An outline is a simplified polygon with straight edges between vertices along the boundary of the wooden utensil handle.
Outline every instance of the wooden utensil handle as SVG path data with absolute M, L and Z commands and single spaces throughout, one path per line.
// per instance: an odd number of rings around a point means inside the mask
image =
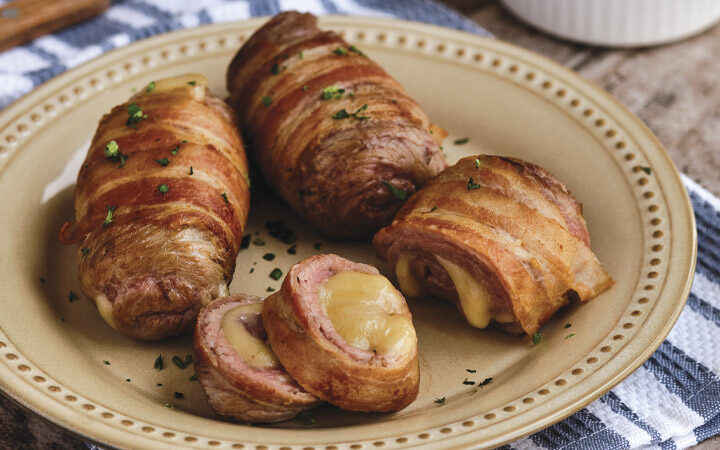
M 97 15 L 101 13 L 109 7 L 110 0 L 18 0 L 7 3 L 0 8 L 0 51 L 11 48 L 35 38 Z

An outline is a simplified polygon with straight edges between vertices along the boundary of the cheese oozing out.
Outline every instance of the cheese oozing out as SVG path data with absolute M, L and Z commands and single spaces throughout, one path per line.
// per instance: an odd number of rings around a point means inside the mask
M 99 294 L 94 298 L 96 306 L 100 314 L 103 318 L 112 328 L 117 329 L 113 317 L 113 305 L 107 298 L 104 294 Z
M 157 80 L 154 81 L 154 85 L 149 94 L 167 92 L 179 89 L 184 89 L 190 92 L 196 100 L 201 101 L 205 96 L 207 83 L 207 79 L 204 75 L 197 73 L 191 73 Z M 137 94 L 143 94 L 147 93 L 147 89 L 143 89 Z
M 410 318 L 403 314 L 405 299 L 383 275 L 370 274 L 354 271 L 344 271 L 334 275 L 319 287 L 317 293 L 321 308 L 332 324 L 337 333 L 350 345 L 360 349 L 381 354 L 410 352 L 417 344 L 416 334 Z
M 398 282 L 401 291 L 408 297 L 414 298 L 423 297 L 425 294 L 421 286 L 412 274 L 410 265 L 411 259 L 410 253 L 406 252 L 400 254 L 397 260 L 395 269 Z
M 222 317 L 220 327 L 225 337 L 232 347 L 248 366 L 259 368 L 271 368 L 279 366 L 280 364 L 276 356 L 264 341 L 252 335 L 248 330 L 245 324 L 250 316 L 256 316 L 261 314 L 262 307 L 262 303 L 254 303 L 250 304 L 244 304 L 228 310 Z
M 515 321 L 515 315 L 510 311 L 491 311 L 491 298 L 489 293 L 482 283 L 478 282 L 470 273 L 458 265 L 442 257 L 435 255 L 437 260 L 450 276 L 460 301 L 460 308 L 469 324 L 478 328 L 484 328 L 488 326 L 491 318 L 500 323 L 509 323 Z M 422 288 L 420 283 L 412 273 L 410 265 L 412 257 L 408 251 L 399 255 L 396 265 L 396 276 L 401 290 L 407 297 L 420 297 L 426 295 Z
M 492 317 L 490 309 L 490 298 L 489 294 L 483 285 L 473 278 L 470 273 L 463 269 L 458 265 L 435 254 L 436 258 L 450 276 L 456 289 L 460 301 L 460 305 L 468 323 L 473 326 L 479 328 L 483 328 L 487 327 Z

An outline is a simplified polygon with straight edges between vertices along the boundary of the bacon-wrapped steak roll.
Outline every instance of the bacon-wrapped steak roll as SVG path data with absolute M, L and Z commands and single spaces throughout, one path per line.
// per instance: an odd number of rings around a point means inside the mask
M 508 332 L 534 334 L 571 296 L 587 302 L 614 283 L 590 249 L 590 239 L 582 213 L 582 207 L 559 180 L 542 168 L 519 159 L 482 155 L 462 159 L 433 180 L 407 202 L 390 225 L 380 230 L 373 239 L 376 252 L 396 273 L 401 290 L 408 298 L 432 295 L 455 303 L 472 326 L 484 328 L 492 321 Z
M 202 309 L 198 317 L 194 338 L 195 370 L 209 403 L 218 414 L 229 417 L 241 422 L 255 423 L 260 422 L 276 422 L 289 419 L 301 412 L 318 405 L 321 401 L 305 391 L 288 375 L 267 343 L 267 336 L 262 323 L 261 311 L 263 299 L 251 296 L 237 295 L 216 300 Z
M 316 25 L 316 18 L 309 14 L 285 12 L 276 16 L 257 31 L 238 52 L 228 70 L 227 83 L 230 94 L 229 102 L 236 110 L 256 161 L 265 177 L 288 204 L 322 234 L 333 239 L 354 239 L 366 237 L 390 222 L 405 198 L 447 166 L 438 143 L 431 134 L 428 118 L 418 104 L 409 97 L 401 85 L 356 47 L 349 45 L 334 32 L 323 32 Z
M 358 411 L 394 411 L 405 407 L 417 397 L 419 380 L 419 368 L 417 356 L 417 340 L 410 313 L 403 297 L 374 267 L 352 262 L 335 255 L 316 255 L 293 266 L 284 280 L 281 290 L 266 299 L 263 306 L 262 316 L 271 347 L 289 374 L 305 389 L 318 397 L 344 409 Z
M 152 82 L 124 104 L 117 106 L 102 118 L 78 177 L 75 193 L 76 224 L 66 223 L 59 234 L 63 243 L 79 242 L 79 278 L 82 289 L 95 303 L 102 317 L 119 332 L 136 339 L 159 339 L 190 331 L 200 307 L 225 292 L 232 277 L 249 206 L 248 166 L 241 139 L 236 129 L 232 109 L 208 91 L 204 75 L 191 74 Z

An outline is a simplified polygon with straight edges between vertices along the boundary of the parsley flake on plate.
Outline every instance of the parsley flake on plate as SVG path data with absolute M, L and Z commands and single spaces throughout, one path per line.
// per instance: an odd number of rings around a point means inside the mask
M 463 145 L 470 141 L 469 137 L 463 137 L 465 138 L 456 139 L 454 142 L 455 145 Z
M 154 368 L 157 370 L 163 370 L 164 366 L 162 355 L 160 354 L 156 359 L 154 364 Z
M 468 190 L 472 190 L 480 188 L 482 186 L 479 184 L 475 183 L 473 178 L 471 177 L 470 177 L 468 182 L 467 187 Z
M 266 261 L 271 261 L 275 259 L 275 254 L 273 253 L 267 253 L 263 255 L 263 259 L 268 260 Z
M 77 294 L 74 291 L 70 290 L 69 293 L 68 299 L 70 303 L 74 303 L 73 302 L 78 300 L 79 298 Z
M 164 184 L 162 184 L 158 186 L 158 190 L 163 194 L 165 194 L 170 191 L 168 185 Z
M 277 268 L 274 268 L 269 275 L 271 279 L 278 280 L 282 277 L 283 273 L 281 269 Z
M 445 405 L 446 401 L 446 397 L 441 397 L 443 398 L 438 398 L 433 401 L 441 406 Z
M 261 99 L 262 102 L 265 107 L 269 107 L 272 102 L 272 98 L 267 96 L 263 96 Z
M 137 129 L 137 124 L 142 120 L 148 118 L 147 114 L 144 113 L 141 107 L 139 107 L 136 103 L 132 103 L 127 106 L 128 112 L 128 118 L 126 122 L 126 125 L 130 126 L 135 129 Z
M 541 333 L 537 332 L 533 335 L 532 340 L 533 344 L 538 345 L 541 339 L 541 338 L 540 334 Z
M 155 81 L 151 81 L 147 86 L 146 88 L 146 92 L 151 92 L 155 87 Z
M 161 158 L 154 161 L 156 162 L 162 166 L 167 166 L 171 161 L 166 158 Z
M 348 52 L 345 48 L 339 47 L 337 47 L 334 51 L 333 49 L 333 53 L 340 55 L 347 55 L 348 53 Z

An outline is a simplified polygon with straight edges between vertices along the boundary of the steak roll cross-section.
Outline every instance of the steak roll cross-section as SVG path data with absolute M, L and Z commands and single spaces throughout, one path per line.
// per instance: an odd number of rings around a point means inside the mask
M 347 410 L 387 412 L 402 409 L 414 400 L 418 393 L 419 367 L 417 356 L 417 340 L 410 313 L 402 295 L 374 267 L 352 262 L 335 255 L 317 255 L 294 265 L 284 280 L 280 291 L 265 299 L 262 314 L 271 347 L 289 374 L 307 391 L 328 402 Z
M 136 339 L 159 339 L 190 331 L 201 307 L 226 292 L 232 277 L 249 206 L 248 166 L 241 139 L 235 126 L 233 110 L 210 93 L 204 75 L 191 74 L 152 82 L 127 102 L 114 108 L 102 118 L 78 176 L 75 192 L 75 223 L 66 223 L 59 234 L 63 243 L 79 242 L 79 278 L 82 290 L 94 301 L 102 317 L 119 332 Z
M 285 12 L 276 16 L 255 32 L 236 55 L 228 70 L 227 79 L 229 102 L 236 110 L 255 159 L 264 176 L 285 201 L 317 230 L 329 238 L 348 240 L 367 237 L 391 221 L 404 199 L 447 166 L 438 142 L 444 131 L 436 127 L 434 136 L 426 114 L 408 95 L 402 86 L 358 48 L 346 42 L 334 32 L 319 30 L 314 15 Z
M 462 159 L 433 180 L 407 202 L 390 225 L 380 230 L 373 239 L 376 252 L 395 272 L 402 291 L 408 298 L 432 295 L 455 303 L 472 327 L 484 328 L 493 322 L 510 333 L 533 334 L 562 306 L 573 298 L 586 302 L 611 286 L 613 282 L 590 248 L 590 239 L 582 213 L 582 205 L 575 200 L 565 186 L 546 170 L 518 159 L 486 155 Z
M 241 422 L 258 423 L 276 422 L 289 419 L 301 412 L 318 405 L 320 400 L 302 389 L 286 372 L 266 342 L 267 338 L 261 319 L 262 298 L 239 295 L 218 299 L 202 309 L 198 317 L 194 338 L 195 369 L 208 402 L 218 414 L 229 417 Z

